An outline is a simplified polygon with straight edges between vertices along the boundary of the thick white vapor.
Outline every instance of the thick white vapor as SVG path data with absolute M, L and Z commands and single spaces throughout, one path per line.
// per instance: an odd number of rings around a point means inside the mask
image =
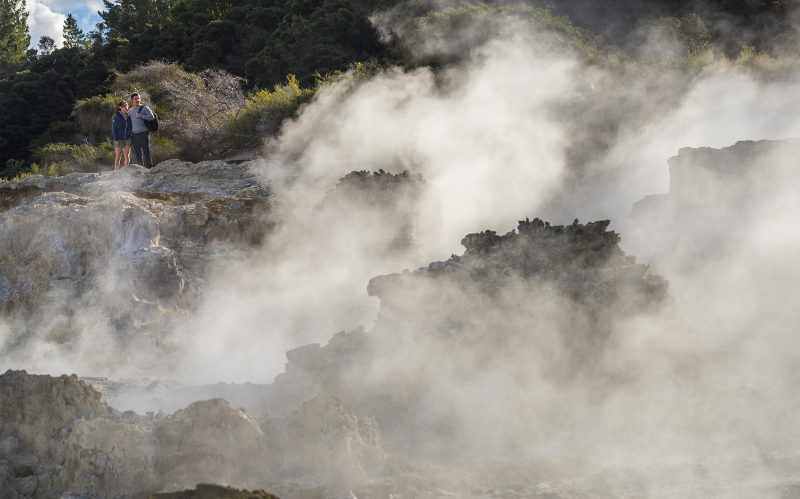
M 563 166 L 562 149 L 565 139 L 557 120 L 547 114 L 547 105 L 568 91 L 575 63 L 564 59 L 539 57 L 521 37 L 490 43 L 474 53 L 467 63 L 435 76 L 428 68 L 406 73 L 394 69 L 355 87 L 345 82 L 324 90 L 312 106 L 285 131 L 279 146 L 280 153 L 297 157 L 296 163 L 308 177 L 331 179 L 353 170 L 384 168 L 388 171 L 416 170 L 423 174 L 441 200 L 444 225 L 441 236 L 446 251 L 455 251 L 463 234 L 489 228 L 509 229 L 520 215 L 532 212 L 548 190 L 557 185 Z M 439 241 L 426 241 L 433 247 Z
M 262 262 L 249 264 L 246 275 L 231 283 L 224 278 L 209 291 L 209 307 L 186 335 L 196 346 L 177 376 L 206 380 L 246 380 L 266 382 L 283 370 L 284 351 L 313 341 L 324 343 L 334 333 L 364 323 L 369 329 L 377 311 L 377 300 L 366 295 L 369 278 L 442 259 L 461 252 L 459 241 L 468 233 L 488 229 L 509 231 L 520 217 L 534 212 L 549 190 L 557 186 L 562 173 L 564 136 L 558 122 L 546 109 L 554 99 L 565 101 L 564 92 L 569 89 L 576 62 L 562 58 L 540 57 L 527 38 L 511 36 L 480 48 L 463 64 L 435 75 L 429 68 L 406 72 L 394 68 L 366 81 L 351 75 L 321 90 L 315 99 L 272 145 L 272 162 L 279 160 L 300 176 L 296 184 L 281 195 L 285 202 L 284 227 L 264 249 Z M 314 206 L 347 172 L 381 169 L 398 174 L 406 169 L 424 174 L 432 206 L 441 206 L 441 212 L 421 213 L 421 218 L 442 216 L 441 232 L 423 236 L 422 260 L 399 262 L 373 257 L 376 234 L 350 232 L 346 223 L 340 230 L 315 226 Z

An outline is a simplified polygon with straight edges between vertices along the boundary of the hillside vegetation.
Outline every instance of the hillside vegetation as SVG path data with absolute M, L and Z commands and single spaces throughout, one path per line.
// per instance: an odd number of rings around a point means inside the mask
M 0 34 L 0 178 L 12 178 L 26 172 L 63 173 L 76 169 L 89 171 L 97 161 L 111 156 L 110 123 L 117 103 L 138 90 L 166 124 L 153 141 L 156 160 L 174 157 L 196 160 L 235 148 L 257 145 L 263 137 L 277 134 L 283 121 L 292 116 L 323 85 L 354 69 L 368 78 L 388 66 L 437 68 L 456 63 L 477 47 L 500 34 L 510 21 L 526 26 L 527 35 L 537 39 L 543 51 L 574 56 L 586 65 L 604 69 L 624 79 L 661 78 L 665 73 L 692 75 L 711 65 L 736 64 L 758 72 L 777 73 L 797 67 L 795 32 L 790 19 L 796 2 L 712 2 L 698 6 L 681 0 L 622 3 L 582 0 L 510 5 L 470 4 L 442 10 L 385 0 L 104 0 L 103 20 L 92 33 L 84 34 L 70 15 L 64 25 L 65 47 L 55 48 L 52 39 L 43 36 L 36 49 L 27 49 L 27 14 L 19 10 L 25 0 L 3 0 L 4 19 Z M 392 36 L 382 36 L 372 20 L 377 12 L 405 27 Z

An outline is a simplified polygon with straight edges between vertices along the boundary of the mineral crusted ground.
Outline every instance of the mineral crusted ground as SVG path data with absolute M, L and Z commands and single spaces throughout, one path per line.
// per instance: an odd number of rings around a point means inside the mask
M 168 161 L 149 171 L 135 166 L 102 175 L 77 173 L 58 178 L 34 176 L 0 184 L 0 309 L 3 323 L 9 330 L 4 348 L 24 355 L 38 344 L 51 344 L 56 352 L 100 332 L 113 332 L 123 347 L 97 361 L 98 365 L 128 363 L 133 351 L 144 351 L 149 343 L 169 351 L 169 335 L 175 320 L 196 307 L 209 271 L 216 263 L 243 258 L 268 235 L 274 223 L 274 200 L 267 185 L 251 174 L 248 165 L 229 165 L 223 162 L 185 163 Z
M 800 498 L 800 433 L 793 422 L 799 408 L 766 390 L 723 384 L 705 371 L 704 358 L 679 347 L 682 339 L 699 333 L 682 321 L 665 281 L 622 251 L 608 221 L 555 226 L 534 217 L 503 236 L 488 230 L 463 238 L 464 253 L 413 271 L 379 276 L 369 281 L 368 292 L 382 301 L 375 326 L 334 334 L 325 345 L 311 344 L 288 351 L 285 371 L 268 384 L 187 386 L 166 380 L 54 377 L 10 370 L 0 376 L 0 499 L 24 497 L 248 497 L 245 491 L 198 485 L 211 482 L 252 490 L 249 497 L 322 498 L 679 498 Z M 0 298 L 11 333 L 4 350 L 23 353 L 41 337 L 67 347 L 99 324 L 116 329 L 132 354 L 148 341 L 166 356 L 181 354 L 168 340 L 172 326 L 191 313 L 214 260 L 246 257 L 280 224 L 271 187 L 244 165 L 166 163 L 150 171 L 132 167 L 103 177 L 75 174 L 59 179 L 33 178 L 1 185 Z M 324 218 L 353 198 L 352 212 L 367 210 L 373 195 L 388 204 L 386 241 L 409 239 L 415 196 L 380 193 L 385 186 L 421 186 L 414 176 L 354 172 L 319 207 Z

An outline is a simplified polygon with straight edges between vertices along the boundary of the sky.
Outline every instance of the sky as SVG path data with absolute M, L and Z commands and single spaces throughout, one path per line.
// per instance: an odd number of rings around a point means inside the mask
M 27 0 L 27 9 L 29 13 L 28 24 L 31 37 L 31 47 L 36 48 L 41 37 L 46 35 L 54 39 L 58 47 L 62 47 L 63 41 L 62 29 L 64 21 L 69 13 L 73 14 L 78 21 L 79 27 L 86 33 L 94 29 L 96 24 L 102 20 L 97 13 L 103 9 L 102 0 Z

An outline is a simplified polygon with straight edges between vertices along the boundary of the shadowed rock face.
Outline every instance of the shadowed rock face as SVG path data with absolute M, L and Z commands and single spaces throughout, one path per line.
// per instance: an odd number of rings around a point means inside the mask
M 619 247 L 620 237 L 612 231 L 605 231 L 611 221 L 602 221 L 581 225 L 577 220 L 570 226 L 553 226 L 536 218 L 532 221 L 521 221 L 517 230 L 500 237 L 493 230 L 468 235 L 461 241 L 466 250 L 463 256 L 453 255 L 449 261 L 433 263 L 412 273 L 377 277 L 370 281 L 367 292 L 382 299 L 382 311 L 393 306 L 395 295 L 403 295 L 407 286 L 413 287 L 415 282 L 443 277 L 452 280 L 463 280 L 490 294 L 509 284 L 522 281 L 562 296 L 568 296 L 587 305 L 623 305 L 619 301 L 623 294 L 636 301 L 630 306 L 638 308 L 653 303 L 661 303 L 667 296 L 667 281 L 653 276 L 645 276 L 647 265 L 637 264 L 635 256 L 627 256 Z
M 164 492 L 152 494 L 150 499 L 278 499 L 278 497 L 261 490 L 248 491 L 231 487 L 209 484 L 198 484 L 195 489 L 178 492 Z
M 688 268 L 701 262 L 720 261 L 737 253 L 743 244 L 752 243 L 750 229 L 763 225 L 764 221 L 775 220 L 790 210 L 798 188 L 797 175 L 797 158 L 800 153 L 800 139 L 781 140 L 741 141 L 724 148 L 681 148 L 677 155 L 668 160 L 670 179 L 669 193 L 650 195 L 634 204 L 630 216 L 636 226 L 631 237 L 647 258 L 654 254 L 660 255 L 652 263 L 660 272 L 681 267 Z
M 399 174 L 388 173 L 381 170 L 377 172 L 354 171 L 341 178 L 335 187 L 328 192 L 316 212 L 322 226 L 332 226 L 351 234 L 368 234 L 373 241 L 371 251 L 385 258 L 414 258 L 419 256 L 420 238 L 434 234 L 440 229 L 441 221 L 438 206 L 431 204 L 426 183 L 422 175 L 405 171 Z
M 153 343 L 168 344 L 167 336 L 175 320 L 196 307 L 208 273 L 217 263 L 245 258 L 272 230 L 274 201 L 267 186 L 250 173 L 248 165 L 230 165 L 216 160 L 197 164 L 168 161 L 151 170 L 135 166 L 102 175 L 75 173 L 60 178 L 29 176 L 18 181 L 0 182 L 0 320 L 11 330 L 6 349 L 22 349 L 35 338 L 65 345 L 87 331 L 113 331 L 123 343 L 127 338 L 147 336 Z M 122 358 L 105 359 L 109 362 L 125 362 Z
M 318 392 L 333 393 L 354 404 L 360 413 L 374 415 L 389 446 L 417 446 L 413 452 L 435 451 L 454 454 L 476 452 L 486 443 L 484 439 L 503 441 L 502 435 L 481 436 L 487 418 L 494 418 L 493 431 L 530 436 L 529 419 L 558 418 L 558 397 L 540 402 L 552 406 L 542 410 L 533 399 L 522 400 L 518 393 L 548 385 L 557 390 L 575 381 L 597 387 L 597 398 L 608 390 L 602 385 L 620 386 L 636 382 L 636 376 L 604 362 L 605 352 L 614 344 L 620 326 L 644 317 L 659 316 L 672 306 L 665 279 L 646 275 L 647 265 L 637 264 L 619 248 L 619 235 L 607 229 L 609 221 L 555 227 L 536 219 L 521 221 L 518 230 L 500 237 L 491 230 L 464 237 L 465 254 L 410 272 L 377 277 L 369 282 L 368 293 L 381 299 L 379 318 L 370 334 L 359 330 L 335 335 L 326 346 L 309 345 L 288 352 L 286 369 L 269 388 L 270 410 L 280 410 L 279 400 L 299 400 Z M 488 400 L 506 409 L 490 415 L 468 408 L 474 400 Z

